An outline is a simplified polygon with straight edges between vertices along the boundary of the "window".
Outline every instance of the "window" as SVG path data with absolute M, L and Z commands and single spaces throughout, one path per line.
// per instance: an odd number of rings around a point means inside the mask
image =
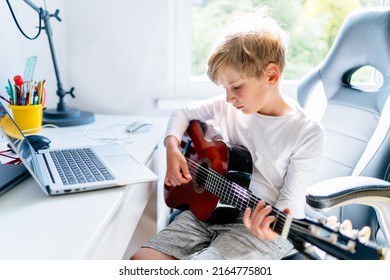
M 295 87 L 298 79 L 303 76 L 306 72 L 321 61 L 327 53 L 332 44 L 343 21 L 350 12 L 361 7 L 388 5 L 388 0 L 288 0 L 184 0 L 175 0 L 177 33 L 176 44 L 176 57 L 175 96 L 198 97 L 202 98 L 223 91 L 210 82 L 205 74 L 207 63 L 207 57 L 212 45 L 222 30 L 234 17 L 253 10 L 260 5 L 266 5 L 270 10 L 271 15 L 280 23 L 289 36 L 287 65 L 285 71 L 283 83 L 284 91 L 295 92 Z M 370 78 L 376 75 L 368 74 Z

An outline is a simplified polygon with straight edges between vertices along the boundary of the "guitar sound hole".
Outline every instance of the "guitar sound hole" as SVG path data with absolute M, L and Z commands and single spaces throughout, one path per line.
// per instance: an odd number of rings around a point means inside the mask
M 194 188 L 197 193 L 200 193 L 204 191 L 204 187 L 206 183 L 209 172 L 210 162 L 208 159 L 203 159 L 199 165 L 196 171 L 195 176 L 195 180 L 193 180 L 194 184 Z

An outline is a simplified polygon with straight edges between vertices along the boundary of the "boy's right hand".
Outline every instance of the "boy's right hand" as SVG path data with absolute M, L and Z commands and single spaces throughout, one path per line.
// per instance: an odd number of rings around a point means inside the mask
M 178 186 L 182 184 L 188 183 L 192 178 L 189 171 L 187 161 L 184 156 L 181 152 L 179 148 L 179 142 L 177 138 L 173 136 L 168 136 L 165 140 L 165 145 L 167 153 L 167 168 L 166 175 L 164 183 L 168 186 Z

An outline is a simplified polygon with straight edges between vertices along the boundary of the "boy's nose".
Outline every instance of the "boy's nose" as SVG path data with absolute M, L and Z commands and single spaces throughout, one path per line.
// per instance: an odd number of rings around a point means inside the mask
M 231 103 L 233 102 L 234 98 L 233 94 L 229 92 L 230 91 L 226 89 L 226 102 Z

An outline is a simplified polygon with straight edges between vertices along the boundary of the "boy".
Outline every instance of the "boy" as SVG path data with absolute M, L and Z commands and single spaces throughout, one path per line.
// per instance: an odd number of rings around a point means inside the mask
M 286 46 L 283 31 L 274 21 L 263 13 L 250 15 L 237 22 L 222 38 L 211 52 L 208 62 L 208 75 L 211 80 L 225 89 L 226 95 L 214 97 L 202 102 L 195 103 L 173 113 L 168 125 L 165 143 L 167 151 L 167 169 L 165 181 L 166 185 L 179 187 L 192 179 L 186 161 L 178 148 L 183 134 L 188 126 L 190 120 L 195 119 L 203 121 L 212 120 L 218 125 L 225 141 L 246 147 L 251 154 L 253 162 L 253 170 L 250 189 L 256 196 L 263 199 L 253 212 L 249 209 L 233 223 L 223 224 L 215 224 L 199 221 L 189 209 L 185 211 L 137 252 L 131 259 L 281 259 L 293 251 L 293 245 L 269 228 L 275 217 L 269 216 L 272 207 L 265 205 L 264 201 L 278 209 L 288 211 L 296 218 L 304 218 L 305 188 L 311 184 L 311 176 L 320 159 L 323 141 L 323 131 L 319 124 L 309 119 L 298 105 L 285 99 L 281 94 L 280 83 L 286 60 Z

